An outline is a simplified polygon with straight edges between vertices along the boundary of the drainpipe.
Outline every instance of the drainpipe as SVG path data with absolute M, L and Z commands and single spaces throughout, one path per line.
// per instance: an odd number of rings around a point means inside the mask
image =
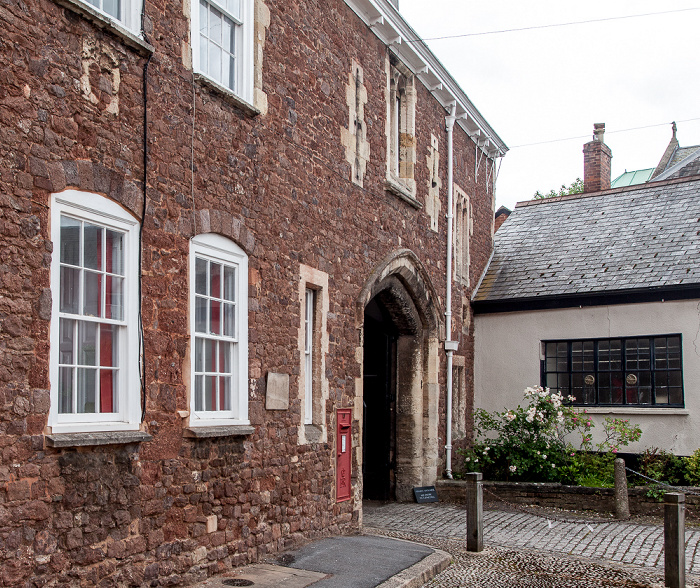
M 446 288 L 446 340 L 444 345 L 446 354 L 446 446 L 446 476 L 452 480 L 452 446 L 451 442 L 452 432 L 452 375 L 453 353 L 457 348 L 458 342 L 452 340 L 451 308 L 452 304 L 452 277 L 453 205 L 453 130 L 456 119 L 456 101 L 450 105 L 450 113 L 446 118 L 446 127 L 448 147 L 447 161 L 448 165 L 448 177 L 447 230 Z

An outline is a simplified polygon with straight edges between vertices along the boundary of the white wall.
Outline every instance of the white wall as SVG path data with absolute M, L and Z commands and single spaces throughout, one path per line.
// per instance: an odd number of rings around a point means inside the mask
M 640 452 L 649 447 L 658 447 L 678 455 L 688 455 L 700 447 L 700 400 L 697 395 L 700 377 L 700 303 L 696 300 L 520 312 L 485 314 L 475 316 L 475 407 L 500 411 L 523 404 L 523 389 L 540 384 L 540 341 L 554 339 L 598 338 L 655 335 L 682 333 L 682 342 L 685 409 L 639 408 L 588 408 L 596 425 L 593 442 L 598 442 L 604 418 L 610 416 L 625 418 L 641 426 L 643 433 L 640 441 L 622 451 Z

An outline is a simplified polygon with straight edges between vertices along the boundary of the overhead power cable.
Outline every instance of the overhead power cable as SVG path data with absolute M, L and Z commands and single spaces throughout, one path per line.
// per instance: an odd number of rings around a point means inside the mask
M 530 143 L 517 145 L 513 146 L 509 146 L 509 150 L 525 147 L 575 140 L 579 140 L 589 138 L 590 134 L 585 135 L 581 135 L 563 138 L 553 139 Z M 613 134 L 632 131 L 669 125 L 673 123 L 669 122 L 663 122 L 665 123 L 660 123 L 623 129 L 613 130 L 606 130 L 606 134 Z M 675 121 L 679 123 L 691 122 L 700 120 L 700 117 Z
M 687 8 L 648 13 L 601 18 L 550 24 L 544 25 L 536 25 L 525 27 L 471 33 L 467 33 L 434 37 L 411 39 L 407 39 L 406 42 L 418 43 L 419 42 L 461 38 L 518 32 L 578 25 L 637 18 L 700 10 L 700 7 Z

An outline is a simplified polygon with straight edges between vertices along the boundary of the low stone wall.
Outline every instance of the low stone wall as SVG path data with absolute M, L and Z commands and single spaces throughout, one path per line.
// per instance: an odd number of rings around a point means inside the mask
M 497 503 L 502 501 L 513 504 L 533 505 L 567 510 L 592 511 L 603 513 L 614 513 L 614 490 L 610 488 L 598 488 L 564 485 L 557 483 L 529 483 L 484 481 L 484 503 Z M 663 502 L 646 496 L 647 489 L 642 487 L 628 488 L 630 514 L 663 516 Z M 437 480 L 436 487 L 439 499 L 443 502 L 466 503 L 466 482 L 461 480 Z M 686 519 L 700 520 L 700 496 L 686 494 Z M 700 488 L 688 488 L 694 492 L 700 494 Z

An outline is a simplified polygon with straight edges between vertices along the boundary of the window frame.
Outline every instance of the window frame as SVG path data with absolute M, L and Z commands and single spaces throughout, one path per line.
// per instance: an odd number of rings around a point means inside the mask
M 542 386 L 547 386 L 547 374 L 559 374 L 568 379 L 568 390 L 562 392 L 565 396 L 572 395 L 576 396 L 573 385 L 574 374 L 587 374 L 594 376 L 594 383 L 588 386 L 593 386 L 594 402 L 585 402 L 577 397 L 572 404 L 577 407 L 588 408 L 602 407 L 623 409 L 628 408 L 654 409 L 665 408 L 674 409 L 685 408 L 685 398 L 683 364 L 683 338 L 681 333 L 662 334 L 616 337 L 541 340 L 540 379 Z M 680 372 L 680 385 L 681 403 L 670 403 L 670 388 L 668 392 L 669 402 L 663 403 L 656 402 L 656 373 Z M 679 338 L 679 368 L 658 368 L 656 364 L 657 354 L 656 339 Z M 622 373 L 621 391 L 622 397 L 621 402 L 600 402 L 600 373 L 605 374 Z M 628 369 L 627 342 L 649 340 L 649 369 Z M 593 370 L 575 369 L 573 365 L 572 344 L 592 343 Z M 600 343 L 607 343 L 609 349 L 612 341 L 620 341 L 620 370 L 601 367 L 600 352 Z M 566 370 L 547 370 L 547 344 L 566 344 Z M 628 391 L 634 389 L 636 394 L 640 394 L 637 389 L 640 372 L 649 373 L 651 403 L 629 402 Z M 634 375 L 636 379 L 633 383 L 628 381 L 629 375 Z M 550 386 L 551 390 L 561 390 L 558 385 L 556 389 Z
M 305 404 L 304 421 L 304 425 L 310 425 L 314 424 L 314 385 L 315 355 L 317 346 L 315 341 L 316 325 L 317 321 L 316 314 L 316 300 L 317 298 L 315 290 L 307 286 L 305 292 L 305 312 L 304 325 L 305 329 L 304 366 L 304 381 L 305 393 L 304 400 Z
M 411 203 L 415 202 L 416 194 L 415 168 L 416 162 L 416 125 L 415 121 L 417 104 L 416 77 L 394 54 L 387 56 L 386 124 L 385 128 L 387 145 L 386 150 L 386 188 L 400 196 L 408 198 Z
M 141 417 L 141 393 L 139 363 L 139 333 L 138 262 L 140 253 L 139 240 L 139 221 L 117 203 L 102 195 L 74 190 L 68 190 L 51 195 L 51 236 L 53 251 L 51 263 L 52 309 L 50 332 L 50 407 L 48 424 L 54 433 L 65 433 L 131 431 L 139 429 Z M 61 265 L 60 252 L 61 219 L 64 216 L 124 233 L 124 318 L 120 321 L 115 319 L 87 320 L 79 318 L 88 315 L 60 312 Z M 115 325 L 121 334 L 118 346 L 120 377 L 118 377 L 114 397 L 118 410 L 111 413 L 59 413 L 59 349 L 60 319 L 77 317 L 71 320 Z
M 123 13 L 122 18 L 117 17 L 106 12 L 103 8 L 96 6 L 87 0 L 68 0 L 78 5 L 82 5 L 86 7 L 88 11 L 93 11 L 109 22 L 114 23 L 118 26 L 123 28 L 141 39 L 143 38 L 142 23 L 143 0 L 117 0 L 123 4 L 122 9 Z M 102 2 L 105 0 L 97 0 Z
M 254 0 L 240 0 L 240 17 L 234 15 L 226 10 L 218 0 L 192 0 L 191 5 L 191 29 L 190 34 L 192 53 L 192 64 L 194 72 L 216 87 L 241 99 L 246 103 L 252 105 L 254 98 Z M 209 6 L 214 8 L 238 25 L 240 34 L 236 34 L 236 44 L 235 89 L 225 85 L 222 80 L 217 78 L 205 71 L 200 65 L 200 20 L 199 13 L 201 1 L 206 2 Z
M 230 239 L 214 233 L 206 233 L 195 236 L 190 240 L 188 285 L 189 291 L 190 372 L 190 399 L 189 403 L 190 413 L 189 426 L 194 428 L 203 427 L 237 425 L 249 425 L 248 410 L 248 255 Z M 196 258 L 236 267 L 235 292 L 235 335 L 231 337 L 223 336 L 206 337 L 200 334 L 199 337 L 232 343 L 236 347 L 232 350 L 231 409 L 210 411 L 196 409 L 196 340 L 198 336 L 195 323 L 196 319 L 195 310 L 196 294 L 195 290 Z

